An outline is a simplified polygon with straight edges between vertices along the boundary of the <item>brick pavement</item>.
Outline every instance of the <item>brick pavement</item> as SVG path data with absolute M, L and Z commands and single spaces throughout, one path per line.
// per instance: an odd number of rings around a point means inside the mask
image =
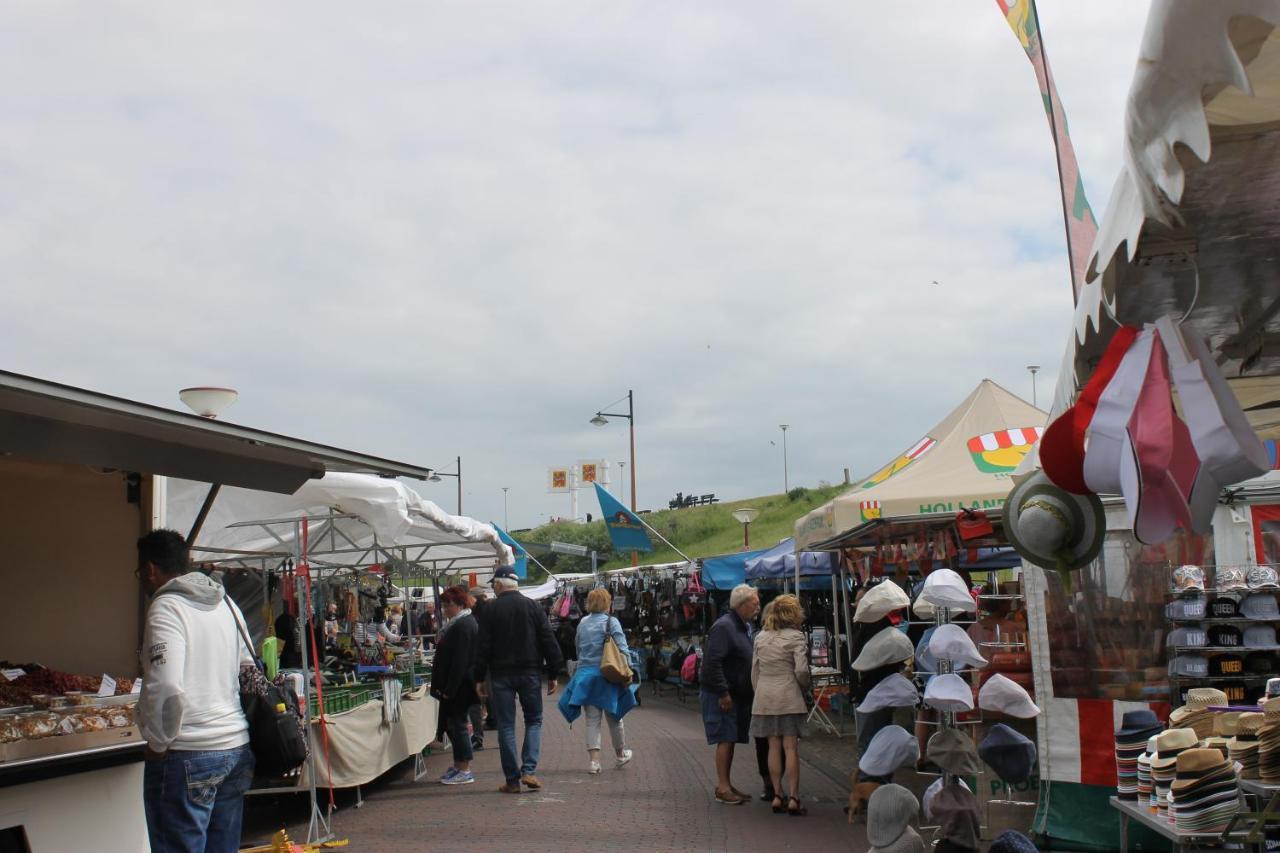
M 721 806 L 712 797 L 715 777 L 713 751 L 705 742 L 696 705 L 653 699 L 646 691 L 643 705 L 625 717 L 628 743 L 635 751 L 635 759 L 623 769 L 614 769 L 610 760 L 597 778 L 587 774 L 582 719 L 570 729 L 551 702 L 546 705 L 539 776 L 545 784 L 543 791 L 504 796 L 495 790 L 502 780 L 495 732 L 486 732 L 486 749 L 475 756 L 476 783 L 468 786 L 441 786 L 435 781 L 451 763 L 448 754 L 432 754 L 428 760 L 429 776 L 414 784 L 408 762 L 365 790 L 363 808 L 352 808 L 354 796 L 342 792 L 332 824 L 338 837 L 350 839 L 352 853 L 416 850 L 489 851 L 508 847 L 524 851 L 631 850 L 658 851 L 866 851 L 864 826 L 848 827 L 843 812 L 847 789 L 808 765 L 802 768 L 801 791 L 810 813 L 805 819 L 776 815 L 760 800 L 741 806 Z M 250 799 L 247 809 L 245 841 L 260 840 L 283 820 L 297 839 L 305 836 L 305 797 L 277 801 Z M 753 747 L 740 745 L 734 768 L 734 785 L 745 792 L 759 793 Z M 608 735 L 604 733 L 604 756 L 610 758 Z

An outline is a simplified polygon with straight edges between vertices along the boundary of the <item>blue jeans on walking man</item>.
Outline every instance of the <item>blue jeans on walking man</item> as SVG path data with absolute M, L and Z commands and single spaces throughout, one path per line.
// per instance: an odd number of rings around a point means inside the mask
M 252 782 L 255 761 L 248 745 L 229 750 L 205 751 L 170 751 L 162 758 L 146 760 L 144 770 L 144 805 L 152 853 L 188 853 L 193 850 L 208 853 L 235 853 L 240 847 L 244 797 Z
M 492 676 L 492 710 L 497 722 L 501 762 L 506 782 L 510 785 L 518 785 L 521 776 L 532 775 L 536 770 L 539 756 L 543 713 L 542 678 L 540 674 Z M 516 752 L 516 700 L 518 696 L 523 713 L 525 734 L 522 752 L 518 760 Z

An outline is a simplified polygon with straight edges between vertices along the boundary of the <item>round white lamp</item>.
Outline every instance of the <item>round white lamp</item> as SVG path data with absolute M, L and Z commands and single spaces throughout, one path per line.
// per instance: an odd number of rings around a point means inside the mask
M 214 419 L 226 408 L 237 400 L 239 394 L 235 389 L 215 387 L 191 387 L 179 390 L 179 396 L 182 402 L 198 415 L 205 418 Z

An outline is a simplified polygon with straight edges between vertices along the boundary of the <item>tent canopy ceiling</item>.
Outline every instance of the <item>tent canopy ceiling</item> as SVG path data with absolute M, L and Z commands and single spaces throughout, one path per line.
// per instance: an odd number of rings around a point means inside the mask
M 984 380 L 956 409 L 902 454 L 849 491 L 800 518 L 794 528 L 798 549 L 822 550 L 849 539 L 849 533 L 902 519 L 918 521 L 921 516 L 953 515 L 963 508 L 978 508 L 997 515 L 1013 485 L 1010 476 L 1037 441 L 1048 415 L 990 380 Z
M 1088 283 L 1077 307 L 1072 369 L 1060 379 L 1058 406 L 1090 374 L 1116 327 L 1104 302 L 1121 322 L 1136 324 L 1190 311 L 1188 321 L 1207 340 L 1229 376 L 1237 375 L 1247 362 L 1251 387 L 1234 389 L 1250 408 L 1254 427 L 1274 437 L 1280 414 L 1280 316 L 1280 271 L 1272 261 L 1280 232 L 1280 34 L 1280 0 L 1221 0 L 1213 3 L 1167 0 L 1152 5 L 1126 110 L 1123 167 L 1108 202 L 1091 258 Z
M 745 567 L 747 562 L 766 553 L 766 549 L 703 558 L 702 563 L 701 581 L 706 589 L 729 590 L 745 582 Z
M 287 494 L 329 470 L 426 479 L 431 473 L 429 469 L 338 449 L 11 373 L 0 371 L 0 451 L 40 460 L 70 462 L 128 471 L 184 478 Z
M 758 557 L 746 561 L 744 568 L 746 580 L 757 580 L 771 578 L 793 578 L 796 573 L 796 561 L 795 542 L 793 538 L 787 538 Z M 830 552 L 801 552 L 799 570 L 800 576 L 830 576 L 837 566 L 838 557 Z
M 512 563 L 514 556 L 491 525 L 447 513 L 400 482 L 367 475 L 337 473 L 304 483 L 293 495 L 279 495 L 231 487 L 221 489 L 197 540 L 196 558 L 217 559 L 218 550 L 199 552 L 199 548 L 252 553 L 292 553 L 297 542 L 297 526 L 292 523 L 261 525 L 243 523 L 310 517 L 308 537 L 313 564 L 336 564 L 380 563 L 390 555 L 443 570 L 478 571 Z M 166 524 L 182 531 L 189 530 L 209 488 L 207 484 L 181 480 L 169 480 Z

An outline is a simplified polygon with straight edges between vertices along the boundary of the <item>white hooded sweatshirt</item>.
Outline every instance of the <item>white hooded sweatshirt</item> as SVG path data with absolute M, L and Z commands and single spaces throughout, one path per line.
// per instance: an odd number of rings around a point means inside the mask
M 141 735 L 152 750 L 208 751 L 233 749 L 248 743 L 248 726 L 239 701 L 239 669 L 242 663 L 253 663 L 236 626 L 244 620 L 235 604 L 228 599 L 221 584 L 199 572 L 191 572 L 171 580 L 158 590 L 147 612 L 142 658 L 143 684 L 136 714 Z

